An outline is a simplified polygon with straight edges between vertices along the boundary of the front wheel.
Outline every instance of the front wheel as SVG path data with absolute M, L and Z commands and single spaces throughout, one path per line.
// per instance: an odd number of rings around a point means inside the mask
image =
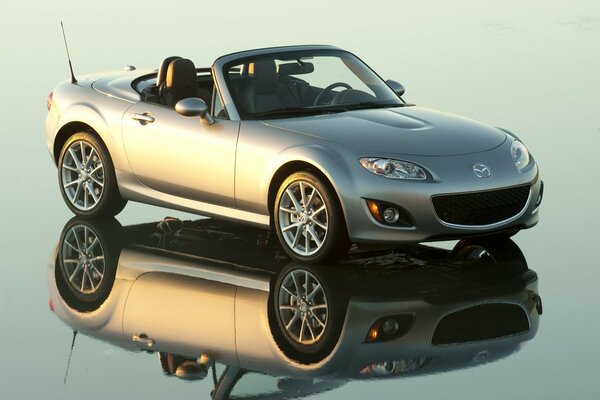
M 326 266 L 313 267 L 305 264 L 292 264 L 283 269 L 275 283 L 272 296 L 272 313 L 274 320 L 271 327 L 279 346 L 289 358 L 308 364 L 318 362 L 329 355 L 339 340 L 348 302 L 345 293 L 334 285 L 341 281 L 330 273 L 338 268 L 328 270 Z
M 279 239 L 285 251 L 294 259 L 306 262 L 318 262 L 341 258 L 347 251 L 349 247 L 349 242 L 345 223 L 341 208 L 333 191 L 315 175 L 309 172 L 298 172 L 291 175 L 284 181 L 279 190 L 276 198 L 274 210 L 275 227 Z
M 106 216 L 114 216 L 122 210 L 126 203 L 121 197 L 117 185 L 113 164 L 105 145 L 92 133 L 83 131 L 75 134 L 68 139 L 62 149 L 58 162 L 59 183 L 62 195 L 67 205 L 76 215 L 91 218 Z
M 488 266 L 511 265 L 515 265 L 525 270 L 528 268 L 525 257 L 517 244 L 510 239 L 506 238 L 482 238 L 480 239 L 463 239 L 456 244 L 452 251 L 452 255 L 456 258 Z

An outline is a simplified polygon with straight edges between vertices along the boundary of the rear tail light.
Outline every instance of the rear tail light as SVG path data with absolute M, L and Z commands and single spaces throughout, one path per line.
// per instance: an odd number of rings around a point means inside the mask
M 54 312 L 54 303 L 52 298 L 50 298 L 48 303 L 50 311 L 53 312 Z
M 50 110 L 52 105 L 53 96 L 53 92 L 50 92 L 47 98 L 47 109 Z

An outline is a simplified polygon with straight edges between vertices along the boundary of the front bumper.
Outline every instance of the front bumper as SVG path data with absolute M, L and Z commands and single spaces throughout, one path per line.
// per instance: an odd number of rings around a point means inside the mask
M 352 194 L 342 194 L 342 199 L 350 241 L 357 243 L 383 243 L 396 244 L 443 240 L 448 240 L 502 233 L 511 233 L 534 226 L 539 220 L 539 208 L 543 186 L 536 163 L 532 160 L 530 166 L 520 173 L 514 168 L 506 168 L 507 163 L 498 156 L 505 154 L 500 148 L 483 158 L 481 154 L 459 156 L 451 160 L 433 159 L 419 163 L 431 171 L 444 171 L 442 175 L 433 175 L 432 181 L 398 181 L 373 175 L 367 171 L 356 171 L 355 183 Z M 444 194 L 461 194 L 475 192 L 482 192 L 514 187 L 521 185 L 530 185 L 530 192 L 524 207 L 518 212 L 500 221 L 483 225 L 464 225 L 448 223 L 440 219 L 434 208 L 432 197 Z M 377 221 L 369 210 L 366 199 L 374 200 L 397 206 L 410 221 L 410 226 L 393 226 Z M 472 164 L 484 158 L 495 173 L 492 177 L 485 179 L 478 178 L 470 171 Z

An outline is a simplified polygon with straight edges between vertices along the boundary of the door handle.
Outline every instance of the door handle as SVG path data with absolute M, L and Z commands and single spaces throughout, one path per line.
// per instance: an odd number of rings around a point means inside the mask
M 146 125 L 155 121 L 155 118 L 151 116 L 151 114 L 147 112 L 143 113 L 135 113 L 131 118 L 140 122 L 141 125 Z
M 135 342 L 144 344 L 147 348 L 151 348 L 154 345 L 155 341 L 147 336 L 145 333 L 141 333 L 138 335 L 132 335 L 132 341 Z

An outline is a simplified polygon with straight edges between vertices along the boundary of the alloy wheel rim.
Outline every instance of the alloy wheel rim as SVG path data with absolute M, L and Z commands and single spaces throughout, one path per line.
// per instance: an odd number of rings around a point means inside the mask
M 318 342 L 324 333 L 328 323 L 329 309 L 326 294 L 321 284 L 314 275 L 305 270 L 299 269 L 288 273 L 282 281 L 279 289 L 278 302 L 278 313 L 287 334 L 296 342 L 303 345 L 310 345 Z
M 72 205 L 81 210 L 86 211 L 95 207 L 102 197 L 104 189 L 104 175 L 103 164 L 98 152 L 93 146 L 86 142 L 82 141 L 74 141 L 68 148 L 61 165 L 62 182 L 63 190 Z
M 100 286 L 104 278 L 105 268 L 104 252 L 99 239 L 93 230 L 87 226 L 82 225 L 76 225 L 69 229 L 63 240 L 61 252 L 62 268 L 69 283 L 77 292 L 87 295 L 95 293 Z
M 286 244 L 294 253 L 304 256 L 309 256 L 314 254 L 321 249 L 325 241 L 328 230 L 328 220 L 329 214 L 322 195 L 312 184 L 302 181 L 297 181 L 290 184 L 285 190 L 282 196 L 279 206 L 279 227 Z

